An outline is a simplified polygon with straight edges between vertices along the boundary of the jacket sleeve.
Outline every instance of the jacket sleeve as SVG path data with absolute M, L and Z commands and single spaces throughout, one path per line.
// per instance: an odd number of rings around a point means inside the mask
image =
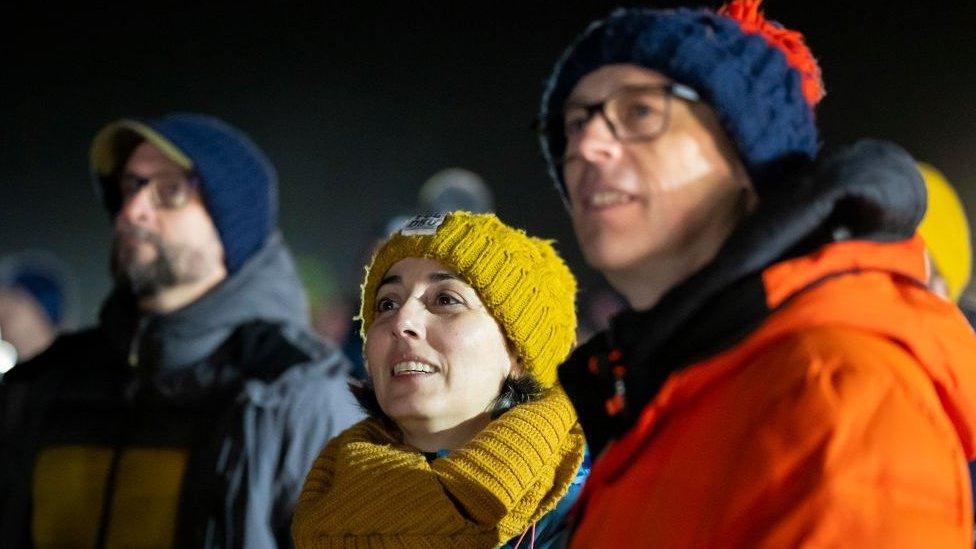
M 729 461 L 738 486 L 725 491 L 723 544 L 756 547 L 829 546 L 873 547 L 894 545 L 942 547 L 972 545 L 972 506 L 965 456 L 954 428 L 942 409 L 938 395 L 920 363 L 902 347 L 882 337 L 850 330 L 822 330 L 763 355 L 753 372 L 782 368 L 795 373 L 782 382 L 765 380 L 774 389 L 752 403 L 755 428 L 741 445 L 751 450 Z
M 57 367 L 61 363 L 76 364 L 63 358 L 62 349 L 68 348 L 68 355 L 77 360 L 79 356 L 85 356 L 75 348 L 65 344 L 66 340 L 76 341 L 82 338 L 61 336 L 46 350 L 29 361 L 19 364 L 0 378 L 0 545 L 12 547 L 30 546 L 30 525 L 32 510 L 32 498 L 31 494 L 34 462 L 46 411 L 54 400 L 63 381 L 63 370 Z
M 228 467 L 224 472 L 228 487 L 225 517 L 228 523 L 224 545 L 254 548 L 291 547 L 291 520 L 305 477 L 323 446 L 334 436 L 363 417 L 347 387 L 344 376 L 321 375 L 315 368 L 295 367 L 270 385 L 255 380 L 245 386 L 245 403 L 241 417 L 241 444 L 238 452 L 226 460 Z
M 29 425 L 32 419 L 36 425 L 35 417 L 28 418 L 30 407 L 28 400 L 31 392 L 29 383 L 7 381 L 0 383 L 0 540 L 12 546 L 26 546 L 30 545 L 31 481 L 33 474 L 33 443 L 36 439 L 32 434 Z

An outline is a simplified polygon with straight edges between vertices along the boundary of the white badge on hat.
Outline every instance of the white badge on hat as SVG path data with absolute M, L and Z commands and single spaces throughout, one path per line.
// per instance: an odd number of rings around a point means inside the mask
M 401 229 L 400 233 L 405 236 L 427 236 L 434 235 L 439 227 L 445 220 L 447 214 L 441 213 L 429 215 L 419 215 L 414 217 L 406 222 Z

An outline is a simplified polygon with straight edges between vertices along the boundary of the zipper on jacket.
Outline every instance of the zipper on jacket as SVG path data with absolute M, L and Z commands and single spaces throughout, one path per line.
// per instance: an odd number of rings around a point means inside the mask
M 139 361 L 139 347 L 148 323 L 148 319 L 144 316 L 140 316 L 136 330 L 130 342 L 128 352 L 127 361 L 130 367 L 134 369 L 138 367 Z
M 102 501 L 102 510 L 95 543 L 94 548 L 101 549 L 105 547 L 109 524 L 111 520 L 112 510 L 112 504 L 114 497 L 116 480 L 123 447 L 120 443 L 113 448 L 113 453 L 108 474 L 106 478 Z
M 126 447 L 132 428 L 132 424 L 127 424 L 123 429 L 121 436 L 113 446 L 113 452 L 109 470 L 103 492 L 101 515 L 94 547 L 100 549 L 105 547 L 113 510 L 113 501 L 116 490 L 118 471 L 122 455 Z M 128 351 L 127 362 L 131 368 L 136 369 L 139 365 L 139 347 L 149 320 L 144 316 L 140 316 L 136 330 L 130 342 Z M 138 413 L 133 413 L 130 418 L 134 418 Z M 136 394 L 133 398 L 139 398 Z

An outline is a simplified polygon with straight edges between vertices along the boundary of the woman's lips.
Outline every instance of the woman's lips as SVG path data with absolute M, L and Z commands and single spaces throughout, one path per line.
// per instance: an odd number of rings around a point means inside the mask
M 440 370 L 432 365 L 425 362 L 414 360 L 406 360 L 395 363 L 391 370 L 391 375 L 394 377 L 406 375 L 430 374 L 435 373 Z

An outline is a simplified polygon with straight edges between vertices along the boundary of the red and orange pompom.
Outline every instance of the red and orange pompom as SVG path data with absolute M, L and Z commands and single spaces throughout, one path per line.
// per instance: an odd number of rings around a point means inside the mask
M 825 95 L 820 68 L 812 53 L 807 46 L 801 33 L 781 26 L 775 22 L 767 20 L 760 10 L 761 0 L 734 0 L 719 9 L 717 13 L 735 19 L 745 32 L 759 34 L 771 45 L 783 52 L 789 65 L 801 73 L 802 81 L 802 91 L 807 102 L 811 107 L 817 104 Z

